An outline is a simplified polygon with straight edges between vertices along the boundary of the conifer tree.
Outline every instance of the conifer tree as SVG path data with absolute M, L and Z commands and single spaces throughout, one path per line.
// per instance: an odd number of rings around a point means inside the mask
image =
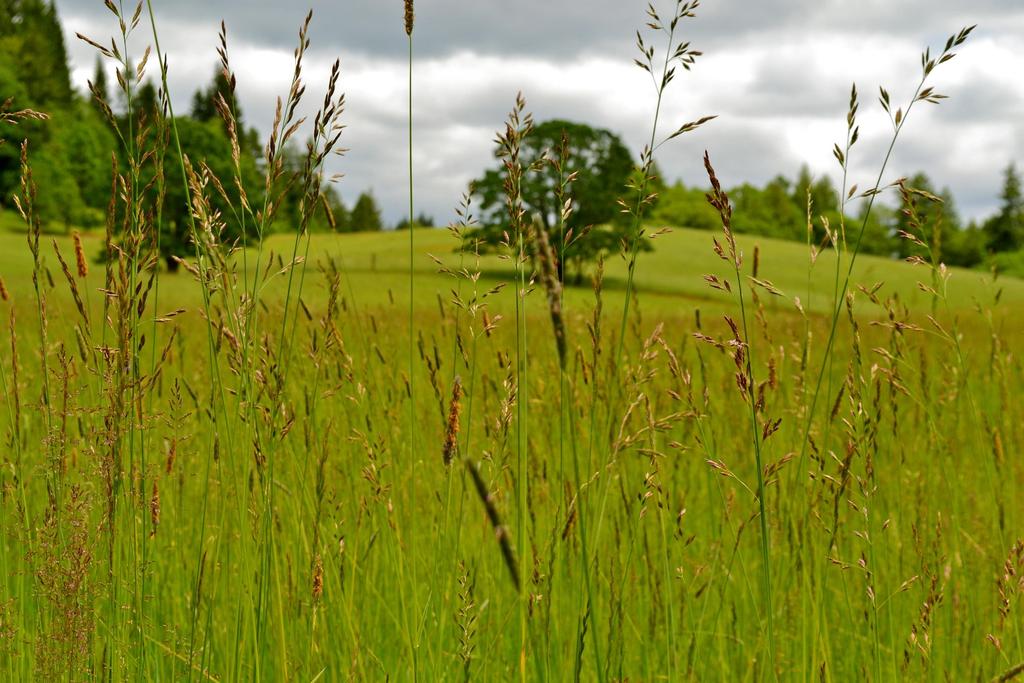
M 999 213 L 987 221 L 984 228 L 987 236 L 988 248 L 994 252 L 1012 251 L 1024 247 L 1024 196 L 1022 198 L 1021 181 L 1015 165 L 1011 163 L 1004 172 L 1004 183 L 1001 195 L 1001 205 Z
M 11 64 L 28 91 L 31 106 L 43 109 L 67 108 L 71 103 L 72 90 L 66 49 L 62 30 L 55 6 L 41 0 L 4 0 L 0 5 L 0 50 Z
M 370 193 L 364 192 L 358 198 L 351 213 L 351 227 L 353 231 L 380 231 L 383 227 L 380 211 L 377 205 L 376 201 Z

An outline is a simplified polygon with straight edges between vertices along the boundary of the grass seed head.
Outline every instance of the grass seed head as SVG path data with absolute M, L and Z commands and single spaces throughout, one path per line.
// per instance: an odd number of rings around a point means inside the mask
M 405 0 L 404 7 L 405 7 L 404 18 L 405 31 L 408 36 L 412 35 L 414 24 L 414 5 L 413 0 Z
M 152 494 L 150 504 L 150 511 L 152 528 L 150 534 L 151 537 L 155 536 L 160 522 L 161 505 L 160 504 L 160 495 L 158 483 L 158 480 L 154 480 L 152 490 Z
M 88 265 L 80 233 L 78 231 L 74 231 L 73 236 L 73 240 L 76 259 L 77 270 L 79 278 L 85 278 L 88 274 Z
M 456 376 L 453 384 L 451 401 L 449 409 L 447 425 L 443 453 L 443 458 L 445 466 L 450 465 L 456 454 L 458 443 L 458 434 L 460 430 L 460 422 L 462 389 L 460 377 Z
M 318 554 L 315 559 L 314 564 L 312 578 L 312 595 L 314 602 L 318 602 L 321 598 L 323 593 L 323 564 L 321 556 Z

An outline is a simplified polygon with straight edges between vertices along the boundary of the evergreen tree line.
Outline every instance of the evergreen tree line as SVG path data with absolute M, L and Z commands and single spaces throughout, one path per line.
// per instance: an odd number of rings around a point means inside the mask
M 41 189 L 36 208 L 42 218 L 50 223 L 91 225 L 102 222 L 111 184 L 111 154 L 115 147 L 114 135 L 87 100 L 72 89 L 63 34 L 54 4 L 40 0 L 0 0 L 0 101 L 10 101 L 13 109 L 29 108 L 49 114 L 49 120 L 24 122 L 15 130 L 6 125 L 0 134 L 9 143 L 0 147 L 0 201 L 10 207 L 9 198 L 19 183 L 21 150 L 16 142 L 27 138 L 35 182 Z

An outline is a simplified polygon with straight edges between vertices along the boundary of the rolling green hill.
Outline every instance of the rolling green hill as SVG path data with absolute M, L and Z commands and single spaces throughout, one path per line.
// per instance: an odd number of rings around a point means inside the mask
M 719 260 L 712 251 L 712 237 L 719 233 L 686 229 L 676 229 L 655 239 L 654 251 L 640 255 L 636 279 L 643 307 L 652 313 L 689 315 L 695 301 L 712 308 L 726 298 L 708 287 L 702 276 L 710 273 L 729 278 L 729 265 Z M 390 299 L 402 302 L 407 289 L 408 234 L 404 232 L 313 234 L 308 255 L 312 265 L 332 257 L 347 273 L 352 296 L 359 304 L 372 305 Z M 745 255 L 745 268 L 751 268 L 755 247 L 759 251 L 760 277 L 773 283 L 785 296 L 781 298 L 765 296 L 767 305 L 786 310 L 795 310 L 795 297 L 807 311 L 822 313 L 829 310 L 836 272 L 835 252 L 823 251 L 810 269 L 807 245 L 789 241 L 740 235 L 737 239 Z M 903 302 L 915 312 L 928 312 L 933 298 L 916 283 L 930 282 L 931 274 L 927 268 L 875 256 L 860 255 L 854 268 L 852 287 L 882 285 L 881 294 L 898 293 Z M 448 267 L 476 269 L 474 255 L 458 253 L 456 240 L 444 229 L 421 229 L 416 232 L 418 287 L 423 306 L 436 307 L 437 293 L 446 297 L 456 281 L 441 273 L 432 256 L 442 260 Z M 1007 276 L 993 280 L 990 273 L 953 268 L 948 290 L 951 309 L 972 309 L 977 301 L 989 306 L 997 294 L 1003 310 L 1024 304 L 1024 281 Z M 11 231 L 0 233 L 0 271 L 12 292 L 29 294 L 31 261 L 24 234 Z M 184 271 L 163 281 L 166 305 L 185 306 L 197 303 L 198 289 Z M 495 254 L 480 257 L 481 282 L 489 286 L 512 279 L 510 263 Z M 614 299 L 625 286 L 625 265 L 616 254 L 606 264 L 605 291 Z M 295 244 L 293 235 L 277 234 L 267 240 L 265 249 L 288 262 Z M 590 285 L 568 288 L 569 307 L 592 300 Z M 86 248 L 94 258 L 102 249 L 102 235 L 92 234 L 85 237 Z M 304 295 L 309 303 L 315 303 L 321 290 L 314 282 Z M 65 254 L 71 254 L 70 238 L 55 237 Z M 272 279 L 263 292 L 273 301 L 277 286 Z M 50 244 L 45 250 L 52 271 L 57 267 Z M 170 287 L 166 283 L 177 281 L 182 285 Z M 249 250 L 250 264 L 257 255 Z M 93 277 L 98 277 L 99 268 L 93 268 Z M 299 244 L 300 256 L 306 246 Z

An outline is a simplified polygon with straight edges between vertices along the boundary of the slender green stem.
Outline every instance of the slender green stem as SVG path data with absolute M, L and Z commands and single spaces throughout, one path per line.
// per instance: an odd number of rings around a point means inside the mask
M 201 248 L 194 215 L 190 209 L 188 213 L 188 224 L 200 273 L 200 287 L 204 315 L 209 324 L 205 325 L 209 368 L 213 388 L 212 395 L 219 397 L 219 411 L 214 404 L 215 442 L 212 448 L 217 449 L 216 435 L 221 431 L 216 427 L 224 427 L 228 452 L 234 451 L 233 431 L 227 418 L 227 392 L 221 377 L 217 350 L 213 332 L 211 311 L 212 307 L 211 294 L 206 275 L 205 259 Z M 207 519 L 214 452 L 207 454 L 204 470 L 204 490 L 199 523 L 196 528 L 196 550 L 194 580 L 189 637 L 189 651 L 187 661 L 188 679 L 192 678 L 199 616 L 202 602 L 201 592 L 206 556 L 203 547 L 207 529 Z M 168 112 L 178 165 L 181 172 L 185 199 L 188 206 L 192 207 L 192 195 L 185 164 L 185 157 L 168 86 L 166 63 L 161 47 L 151 0 L 147 0 L 147 12 L 149 16 L 155 51 L 160 65 L 161 84 L 167 98 Z M 241 506 L 235 506 L 240 522 L 244 513 Z M 215 550 L 219 552 L 222 536 L 218 534 Z M 208 636 L 209 628 L 204 637 Z
M 408 34 L 408 58 L 407 125 L 408 147 L 407 161 L 408 167 L 408 230 L 409 234 L 408 253 L 408 292 L 409 296 L 408 311 L 409 342 L 408 347 L 409 399 L 409 475 L 411 484 L 409 488 L 411 514 L 406 518 L 411 522 L 407 538 L 411 577 L 413 586 L 412 611 L 415 616 L 419 614 L 416 556 L 416 530 L 413 521 L 418 514 L 416 490 L 417 486 L 416 463 L 417 459 L 416 430 L 415 351 L 415 321 L 414 317 L 415 297 L 415 240 L 414 217 L 413 116 L 413 38 L 411 30 Z M 410 635 L 411 657 L 414 679 L 418 678 L 418 628 Z
M 927 76 L 921 78 L 905 114 L 896 125 L 873 188 L 869 194 L 868 201 L 847 267 L 844 279 L 833 304 L 829 333 L 823 355 L 825 360 L 820 367 L 802 435 L 798 472 L 804 472 L 807 460 L 810 433 L 819 398 L 823 380 L 830 365 L 828 361 L 835 341 L 839 321 L 855 264 L 860 251 L 864 235 L 887 168 L 901 131 L 915 103 L 917 102 Z
M 747 399 L 750 415 L 751 438 L 754 448 L 757 475 L 759 514 L 761 537 L 762 572 L 767 630 L 772 678 L 778 679 L 776 645 L 774 631 L 774 614 L 772 604 L 772 594 L 769 529 L 767 519 L 766 493 L 762 452 L 762 442 L 756 403 L 756 386 L 753 374 L 753 356 L 751 339 L 748 328 L 744 289 L 738 259 L 733 258 L 740 309 L 741 319 L 746 351 L 745 370 L 747 377 L 748 394 Z

